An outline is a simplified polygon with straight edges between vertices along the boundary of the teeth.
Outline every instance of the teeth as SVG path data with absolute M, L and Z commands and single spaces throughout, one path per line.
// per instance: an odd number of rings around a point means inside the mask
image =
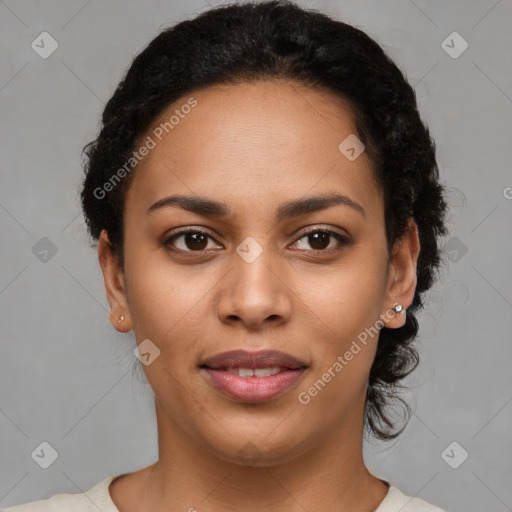
M 278 367 L 269 367 L 267 368 L 254 369 L 242 368 L 227 368 L 224 370 L 228 373 L 242 377 L 250 377 L 254 376 L 259 377 L 268 377 L 277 374 L 282 370 Z
M 258 377 L 265 377 L 274 375 L 280 372 L 282 370 L 278 367 L 268 367 L 270 368 L 255 369 L 254 371 L 254 375 Z
M 254 375 L 257 377 L 267 377 L 271 375 L 272 375 L 272 368 L 262 368 L 260 369 L 255 369 L 254 371 Z

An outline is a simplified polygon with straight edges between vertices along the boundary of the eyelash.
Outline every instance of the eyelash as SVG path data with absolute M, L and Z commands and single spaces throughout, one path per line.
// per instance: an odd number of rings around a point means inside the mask
M 347 246 L 351 244 L 351 240 L 346 236 L 332 230 L 325 228 L 315 228 L 310 230 L 301 232 L 298 236 L 294 243 L 314 233 L 322 233 L 327 234 L 335 238 L 339 242 L 341 246 L 327 249 L 298 250 L 300 251 L 317 254 L 329 254 L 341 250 L 343 246 Z M 212 234 L 205 230 L 189 227 L 191 228 L 185 228 L 165 238 L 162 243 L 168 249 L 172 242 L 180 237 L 189 233 L 202 234 L 211 238 L 216 244 L 220 245 Z M 176 252 L 194 254 L 201 254 L 208 251 L 203 250 L 199 251 L 186 250 L 172 248 L 171 251 Z

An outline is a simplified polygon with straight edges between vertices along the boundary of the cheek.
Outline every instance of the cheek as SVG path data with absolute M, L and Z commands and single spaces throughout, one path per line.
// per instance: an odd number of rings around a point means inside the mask
M 317 363 L 312 369 L 311 377 L 298 392 L 303 392 L 303 403 L 308 401 L 308 406 L 335 422 L 339 419 L 340 411 L 348 410 L 365 397 L 368 376 L 376 353 L 380 324 L 379 320 L 385 288 L 385 274 L 382 261 L 374 257 L 365 257 L 361 250 L 327 275 L 318 275 L 316 279 L 306 280 L 300 295 L 305 304 L 306 331 L 317 338 L 310 348 L 314 359 Z
M 311 422 L 309 429 L 316 430 L 320 422 L 324 428 L 336 426 L 343 427 L 351 418 L 358 422 L 363 411 L 367 387 L 369 370 L 374 354 L 373 348 L 369 346 L 353 356 L 352 360 L 343 364 L 335 360 L 329 360 L 324 368 L 313 376 L 297 393 L 297 407 L 304 412 L 303 418 L 305 422 Z
M 201 292 L 178 271 L 165 264 L 160 256 L 145 254 L 140 250 L 138 254 L 132 253 L 132 257 L 126 258 L 127 292 L 134 333 L 138 345 L 150 339 L 149 349 L 151 361 L 147 366 L 141 359 L 141 366 L 148 382 L 158 399 L 176 405 L 167 412 L 172 415 L 177 410 L 183 411 L 189 408 L 194 409 L 195 405 L 189 403 L 183 395 L 180 379 L 195 367 L 195 359 L 189 356 L 194 352 L 200 334 L 197 328 L 205 314 L 201 310 Z
M 128 301 L 134 329 L 137 339 L 151 338 L 156 344 L 161 344 L 165 335 L 186 312 L 187 302 L 193 299 L 193 289 L 184 289 L 181 285 L 180 274 L 166 265 L 158 251 L 150 251 L 141 247 L 130 250 L 130 244 L 127 240 L 125 254 L 125 273 Z
M 309 310 L 308 316 L 313 320 L 316 316 L 318 324 L 323 324 L 325 330 L 332 336 L 337 336 L 337 348 L 341 350 L 349 337 L 356 337 L 365 328 L 375 324 L 381 313 L 382 302 L 386 288 L 384 263 L 375 257 L 365 257 L 362 251 L 355 251 L 351 256 L 335 267 L 324 269 L 315 274 L 302 274 L 297 294 Z
M 311 346 L 311 352 L 316 363 L 311 369 L 311 376 L 297 392 L 298 402 L 308 408 L 313 415 L 323 417 L 326 423 L 337 423 L 345 414 L 364 403 L 369 373 L 375 357 L 380 329 L 379 317 L 382 291 L 377 280 L 383 278 L 377 268 L 365 267 L 365 272 L 360 273 L 352 271 L 338 272 L 327 281 L 328 286 L 323 289 L 319 286 L 307 296 L 306 303 L 311 309 L 308 315 L 306 329 L 315 337 L 314 323 L 318 325 L 315 342 Z

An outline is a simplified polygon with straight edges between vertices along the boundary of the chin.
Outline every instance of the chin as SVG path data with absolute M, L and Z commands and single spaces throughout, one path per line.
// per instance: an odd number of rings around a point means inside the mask
M 231 430 L 229 424 L 223 426 L 232 434 L 230 435 L 221 427 L 213 436 L 208 435 L 205 441 L 218 456 L 223 460 L 230 463 L 250 467 L 268 467 L 273 466 L 291 461 L 303 453 L 309 437 L 303 432 L 298 431 L 295 424 L 284 425 L 281 423 L 286 415 L 280 415 L 270 421 L 266 421 L 261 424 L 253 422 L 249 425 L 242 423 L 234 424 Z

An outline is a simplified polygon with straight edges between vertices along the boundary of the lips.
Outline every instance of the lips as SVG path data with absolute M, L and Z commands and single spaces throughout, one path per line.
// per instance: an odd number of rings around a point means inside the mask
M 295 385 L 308 367 L 306 363 L 288 354 L 277 351 L 270 351 L 250 352 L 242 350 L 237 350 L 222 353 L 207 359 L 200 366 L 209 383 L 218 391 L 228 398 L 237 401 L 253 403 L 266 401 L 281 395 Z
M 256 369 L 278 367 L 282 367 L 293 370 L 308 366 L 307 364 L 288 354 L 277 351 L 269 351 L 252 352 L 241 350 L 233 350 L 235 351 L 226 352 L 216 355 L 204 361 L 201 366 L 213 369 L 239 368 Z

